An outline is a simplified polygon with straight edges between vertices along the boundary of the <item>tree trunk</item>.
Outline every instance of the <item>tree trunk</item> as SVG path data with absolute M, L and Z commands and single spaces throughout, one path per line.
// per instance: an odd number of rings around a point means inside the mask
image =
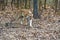
M 33 0 L 33 5 L 34 3 L 33 10 L 33 16 L 36 20 L 38 17 L 38 9 L 37 0 Z
M 30 0 L 30 8 L 33 8 L 33 0 Z
M 31 0 L 29 0 L 29 9 L 30 7 Z
M 55 12 L 57 12 L 58 0 L 55 0 Z
M 19 8 L 19 0 L 17 0 L 17 8 Z
M 43 1 L 39 0 L 39 12 L 41 10 L 42 2 Z
M 45 0 L 44 5 L 44 9 L 46 9 L 46 1 L 48 0 Z
M 27 0 L 25 0 L 25 8 L 27 8 Z
M 59 11 L 60 9 L 60 0 L 59 2 Z

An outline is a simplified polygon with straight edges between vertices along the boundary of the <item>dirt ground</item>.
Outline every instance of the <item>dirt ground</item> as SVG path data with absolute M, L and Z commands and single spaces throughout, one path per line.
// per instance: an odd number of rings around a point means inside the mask
M 39 19 L 33 19 L 33 27 L 26 26 L 24 25 L 25 26 L 21 25 L 20 26 L 16 28 L 12 27 L 14 28 L 10 27 L 8 27 L 0 28 L 0 40 L 60 40 L 60 22 L 56 21 L 58 22 L 51 23 L 53 22 L 49 22 L 46 20 L 42 21 Z

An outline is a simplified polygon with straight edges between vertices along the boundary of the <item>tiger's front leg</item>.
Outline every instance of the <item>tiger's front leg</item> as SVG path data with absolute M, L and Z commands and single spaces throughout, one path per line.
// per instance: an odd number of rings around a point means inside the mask
M 27 25 L 31 27 L 32 27 L 32 20 L 31 16 L 27 16 Z
M 28 26 L 32 27 L 32 19 L 30 19 L 30 24 L 29 22 L 30 25 Z

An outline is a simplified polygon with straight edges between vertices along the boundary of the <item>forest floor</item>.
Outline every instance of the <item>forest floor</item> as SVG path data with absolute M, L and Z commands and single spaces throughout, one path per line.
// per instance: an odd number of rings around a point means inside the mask
M 48 10 L 46 12 L 43 12 L 42 17 L 41 19 L 33 19 L 33 27 L 27 26 L 28 25 L 12 24 L 12 26 L 5 26 L 5 23 L 10 22 L 12 18 L 13 21 L 16 22 L 14 21 L 14 18 L 16 18 L 17 16 L 20 16 L 18 14 L 16 14 L 16 11 L 14 11 L 14 13 L 12 12 L 12 13 L 6 12 L 6 13 L 3 12 L 3 13 L 0 13 L 0 40 L 60 40 L 60 16 L 55 16 L 53 15 L 53 11 L 51 12 L 51 10 L 50 11 L 51 13 L 48 16 L 44 14 L 49 13 Z M 17 20 L 16 21 L 21 22 Z M 14 26 L 12 27 L 12 26 Z M 7 13 L 7 14 L 6 13 Z
M 33 27 L 21 25 L 18 27 L 16 28 L 12 27 L 14 28 L 10 27 L 9 28 L 7 27 L 0 28 L 0 40 L 60 40 L 60 22 L 59 21 L 55 22 L 57 21 L 53 22 L 49 22 L 46 20 L 41 21 L 40 19 L 33 19 Z

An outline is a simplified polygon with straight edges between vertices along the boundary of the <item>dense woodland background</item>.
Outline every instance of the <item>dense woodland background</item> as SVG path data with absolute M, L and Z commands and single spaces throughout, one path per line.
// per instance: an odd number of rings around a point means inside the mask
M 20 7 L 22 9 L 32 9 L 37 6 L 39 11 L 40 10 L 41 10 L 40 6 L 41 8 L 44 4 L 44 9 L 45 9 L 47 4 L 49 6 L 54 9 L 55 9 L 55 11 L 59 10 L 60 8 L 60 0 L 0 0 L 0 10 L 2 8 L 3 11 L 5 7 L 5 6 L 10 5 L 13 7 L 13 5 L 18 8 Z M 34 5 L 34 4 L 38 4 L 35 6 Z M 33 2 L 36 1 L 35 3 Z M 36 2 L 37 2 L 38 3 L 36 3 Z M 36 8 L 36 10 L 37 10 L 37 9 Z
M 48 17 L 48 16 L 52 16 L 52 13 L 54 16 L 55 14 L 57 15 L 57 14 L 60 15 L 60 0 L 0 0 L 0 15 L 3 15 L 4 16 L 4 15 L 6 16 L 7 15 L 9 14 L 14 21 L 14 18 L 18 20 L 18 17 L 20 16 L 21 13 L 22 13 L 22 10 L 25 11 L 24 14 L 26 13 L 26 14 L 29 14 L 28 11 L 31 11 L 32 13 L 34 18 L 41 18 L 41 15 L 43 15 L 44 18 L 45 16 Z M 26 15 L 24 17 L 26 17 Z M 24 9 L 25 9 L 25 10 Z M 50 15 L 51 14 L 51 15 Z M 46 18 L 45 19 L 46 19 Z

